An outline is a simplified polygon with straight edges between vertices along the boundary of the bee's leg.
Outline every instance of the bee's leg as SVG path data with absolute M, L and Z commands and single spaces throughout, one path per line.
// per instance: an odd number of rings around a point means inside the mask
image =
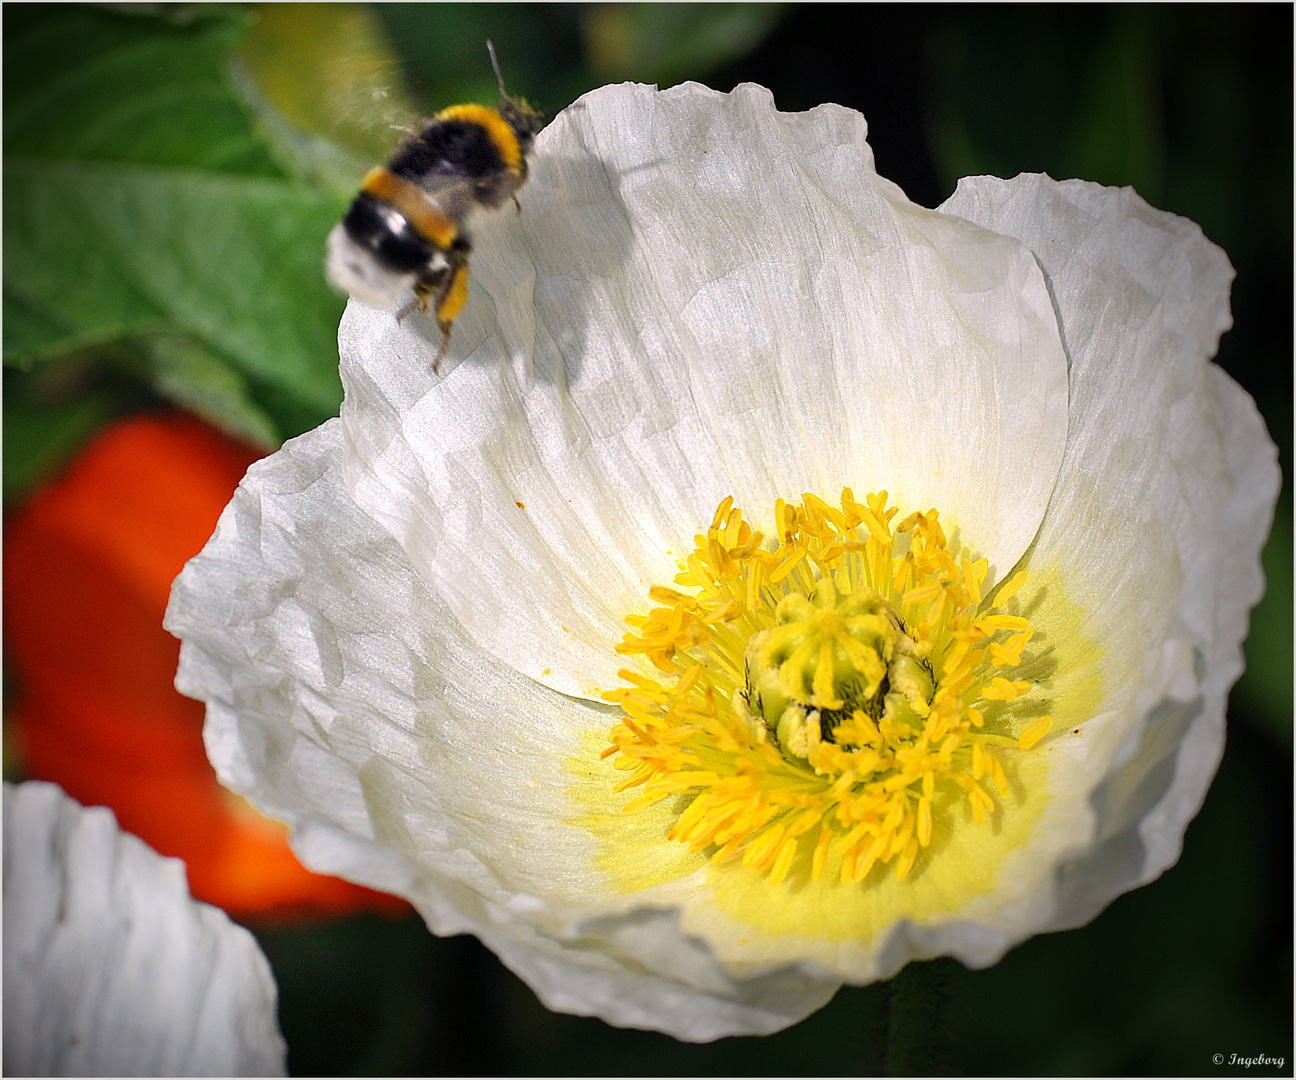
M 439 366 L 448 349 L 452 324 L 448 323 L 442 326 L 443 339 L 439 350 L 434 360 L 432 369 L 434 374 L 439 373 Z
M 413 297 L 400 307 L 395 314 L 398 323 L 403 321 L 416 307 L 423 313 L 427 312 L 429 303 L 428 298 L 433 289 L 441 284 L 440 279 L 420 278 L 413 285 Z
M 511 197 L 515 205 L 517 213 L 520 215 L 522 208 L 518 199 L 515 192 Z
M 468 269 L 466 261 L 461 258 L 440 284 L 436 298 L 435 309 L 438 325 L 443 335 L 442 345 L 434 361 L 433 372 L 438 372 L 440 362 L 447 352 L 453 322 L 466 303 L 468 296 Z
M 442 317 L 442 310 L 451 288 L 454 280 L 454 272 L 445 274 L 438 290 L 434 309 L 437 314 L 438 326 L 442 333 L 442 340 L 441 345 L 434 359 L 432 369 L 434 374 L 439 373 L 439 366 L 448 349 L 453 320 L 453 315 L 448 319 Z

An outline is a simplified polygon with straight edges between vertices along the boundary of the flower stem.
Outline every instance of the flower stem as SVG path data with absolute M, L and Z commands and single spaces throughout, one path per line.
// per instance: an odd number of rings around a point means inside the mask
M 887 1076 L 925 1076 L 940 1072 L 937 1062 L 945 1030 L 941 1007 L 946 996 L 947 973 L 944 961 L 909 964 L 891 980 L 885 1066 Z

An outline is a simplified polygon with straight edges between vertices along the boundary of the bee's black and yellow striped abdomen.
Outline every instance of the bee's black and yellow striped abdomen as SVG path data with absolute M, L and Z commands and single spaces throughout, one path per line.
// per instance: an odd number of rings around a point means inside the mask
M 391 213 L 391 208 L 367 192 L 361 192 L 353 202 L 343 220 L 343 226 L 349 236 L 386 266 L 399 273 L 416 273 L 426 266 L 433 257 L 435 246 L 417 231 L 409 221 Z

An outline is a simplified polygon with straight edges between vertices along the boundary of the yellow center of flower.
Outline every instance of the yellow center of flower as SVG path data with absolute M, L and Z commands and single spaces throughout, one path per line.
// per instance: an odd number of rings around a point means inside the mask
M 630 686 L 605 693 L 624 713 L 603 756 L 628 775 L 615 789 L 644 788 L 625 808 L 637 811 L 672 796 L 683 800 L 669 837 L 699 851 L 714 846 L 714 862 L 740 857 L 743 865 L 780 883 L 802 857 L 814 881 L 839 857 L 841 882 L 861 882 L 877 864 L 891 864 L 902 881 L 932 839 L 934 816 L 964 797 L 978 826 L 1010 792 L 1001 754 L 1029 750 L 1051 730 L 1050 715 L 1025 719 L 1017 706 L 1033 684 L 997 673 L 1018 666 L 1032 633 L 1028 620 L 1009 611 L 1027 576 L 1023 570 L 1002 585 L 992 601 L 982 597 L 987 561 L 955 560 L 934 510 L 911 514 L 895 527 L 885 490 L 857 503 L 848 487 L 835 507 L 808 493 L 800 504 L 775 503 L 776 542 L 768 546 L 728 497 L 674 579 L 679 588 L 653 586 L 648 595 L 658 605 L 646 616 L 633 616 L 618 653 L 645 655 L 664 676 L 660 681 L 622 670 Z

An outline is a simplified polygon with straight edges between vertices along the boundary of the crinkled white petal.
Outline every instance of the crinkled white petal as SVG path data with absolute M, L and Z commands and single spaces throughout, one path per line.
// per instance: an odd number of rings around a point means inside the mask
M 597 842 L 577 820 L 591 811 L 575 799 L 577 756 L 595 758 L 613 720 L 611 708 L 553 692 L 476 647 L 388 533 L 357 508 L 341 485 L 342 431 L 332 421 L 252 468 L 206 548 L 176 581 L 165 625 L 183 639 L 178 688 L 208 703 L 205 742 L 220 779 L 269 814 L 291 823 L 293 848 L 307 866 L 410 898 L 437 934 L 475 933 L 553 1008 L 696 1040 L 780 1030 L 826 1003 L 841 981 L 826 973 L 782 963 L 737 979 L 719 965 L 706 944 L 681 933 L 675 911 L 655 911 L 620 893 L 596 864 Z M 600 811 L 616 815 L 624 799 L 602 785 Z
M 432 321 L 349 306 L 340 332 L 349 489 L 361 506 L 387 527 L 477 641 L 514 668 L 568 693 L 596 697 L 627 661 L 611 652 L 629 611 L 645 611 L 647 588 L 673 579 L 676 562 L 728 494 L 769 534 L 775 499 L 886 489 L 905 510 L 938 507 L 957 540 L 990 560 L 992 580 L 1014 564 L 1035 534 L 1052 490 L 1066 435 L 1066 369 L 1056 321 L 1036 260 L 1017 242 L 916 206 L 875 172 L 862 116 L 831 104 L 800 115 L 777 113 L 767 90 L 747 85 L 726 96 L 690 83 L 665 92 L 631 84 L 596 90 L 559 115 L 540 135 L 520 217 L 508 209 L 476 230 L 471 300 L 454 329 L 446 378 L 431 374 L 441 337 Z
M 1059 869 L 1057 906 L 1049 928 L 1081 925 L 1118 894 L 1153 879 L 1178 859 L 1185 825 L 1199 809 L 1223 751 L 1226 694 L 1243 670 L 1242 648 L 1251 609 L 1264 592 L 1258 556 L 1269 530 L 1280 481 L 1275 449 L 1251 398 L 1210 361 L 1231 321 L 1227 299 L 1233 272 L 1226 257 L 1191 221 L 1151 208 L 1132 190 L 1025 174 L 1009 182 L 986 177 L 965 179 L 942 209 L 1022 240 L 1035 253 L 1049 280 L 1071 363 L 1071 431 L 1059 481 L 1029 561 L 1034 570 L 1062 569 L 1070 598 L 1084 611 L 1083 633 L 1103 646 L 1102 745 L 1088 750 L 1088 761 L 1102 763 L 1102 783 L 1089 795 L 1083 822 L 1095 834 L 1078 858 Z M 1086 795 L 1090 779 L 1077 772 L 1074 794 Z
M 933 867 L 910 880 L 912 910 L 877 937 L 863 931 L 886 907 L 887 880 L 849 898 L 860 934 L 821 932 L 834 918 L 797 898 L 798 889 L 771 892 L 770 905 L 802 904 L 800 921 L 753 911 L 724 870 L 654 886 L 642 899 L 681 910 L 684 929 L 704 939 L 729 967 L 807 959 L 853 983 L 888 977 L 911 959 L 951 954 L 971 966 L 987 966 L 1030 934 L 1084 924 L 1119 894 L 1153 879 L 1177 859 L 1186 825 L 1199 808 L 1222 751 L 1225 696 L 1239 674 L 1248 613 L 1264 589 L 1258 562 L 1280 483 L 1275 452 L 1251 399 L 1209 361 L 1228 322 L 1229 263 L 1192 223 L 1149 208 L 1131 192 L 1025 176 L 1009 183 L 981 178 L 965 182 L 944 209 L 1020 236 L 1040 254 L 1072 358 L 1072 436 L 1049 511 L 1025 564 L 1033 580 L 1024 593 L 1044 656 L 1036 693 L 1047 695 L 1065 730 L 1031 754 L 1040 765 L 1020 811 L 1045 802 L 984 893 L 949 903 L 936 896 L 950 881 Z
M 207 749 L 223 781 L 293 827 L 293 845 L 307 865 L 410 897 L 437 933 L 475 932 L 552 1007 L 696 1039 L 776 1030 L 819 1006 L 838 982 L 884 978 L 910 959 L 947 953 L 982 966 L 1034 932 L 1075 924 L 1172 861 L 1218 759 L 1223 695 L 1238 673 L 1247 611 L 1259 594 L 1258 554 L 1276 488 L 1272 449 L 1247 398 L 1207 361 L 1227 320 L 1227 265 L 1191 226 L 1115 192 L 1028 180 L 965 188 L 945 209 L 1020 236 L 1033 256 L 953 218 L 917 210 L 872 172 L 860 119 L 838 109 L 781 117 L 751 88 L 727 97 L 687 87 L 666 95 L 619 87 L 585 99 L 542 140 L 524 214 L 483 230 L 474 255 L 474 300 L 454 328 L 461 361 L 441 383 L 427 377 L 438 336 L 351 308 L 341 332 L 349 399 L 344 416 L 253 468 L 207 548 L 177 581 L 166 625 L 184 639 L 179 688 L 208 702 Z M 1032 625 L 1058 664 L 1039 679 L 1067 730 L 1010 766 L 1036 783 L 982 836 L 968 828 L 911 878 L 851 890 L 779 888 L 665 840 L 668 806 L 626 816 L 597 758 L 614 715 L 583 695 L 621 632 L 621 618 L 673 565 L 725 493 L 745 504 L 845 485 L 935 506 L 1001 574 L 1027 550 Z M 1073 418 L 1062 470 L 1051 415 L 1045 324 L 1060 329 L 1072 361 Z M 946 435 L 969 456 L 948 454 L 934 475 L 922 450 L 962 408 L 961 390 L 993 417 Z M 951 309 L 988 333 L 977 360 L 935 346 Z M 912 238 L 926 228 L 930 244 L 900 260 L 910 291 L 873 282 L 897 267 L 869 238 Z M 806 221 L 815 216 L 819 262 L 781 247 Z M 1052 502 L 1029 526 L 1005 479 Z M 813 306 L 803 297 L 870 296 L 886 302 Z M 894 415 L 928 405 L 903 442 Z M 688 244 L 725 225 L 729 244 Z M 780 264 L 751 272 L 758 246 Z M 961 260 L 961 243 L 1002 257 Z M 788 205 L 786 229 L 757 230 Z M 751 200 L 758 168 L 765 188 L 770 206 Z M 933 306 L 932 327 L 919 326 L 919 299 Z
M 276 1022 L 276 989 L 267 961 L 251 935 L 217 909 L 190 899 L 182 862 L 159 856 L 136 837 L 120 832 L 109 809 L 83 809 L 54 785 L 31 782 L 15 786 L 5 782 L 3 800 L 3 1047 L 5 1075 L 174 1076 L 285 1075 L 285 1047 Z

